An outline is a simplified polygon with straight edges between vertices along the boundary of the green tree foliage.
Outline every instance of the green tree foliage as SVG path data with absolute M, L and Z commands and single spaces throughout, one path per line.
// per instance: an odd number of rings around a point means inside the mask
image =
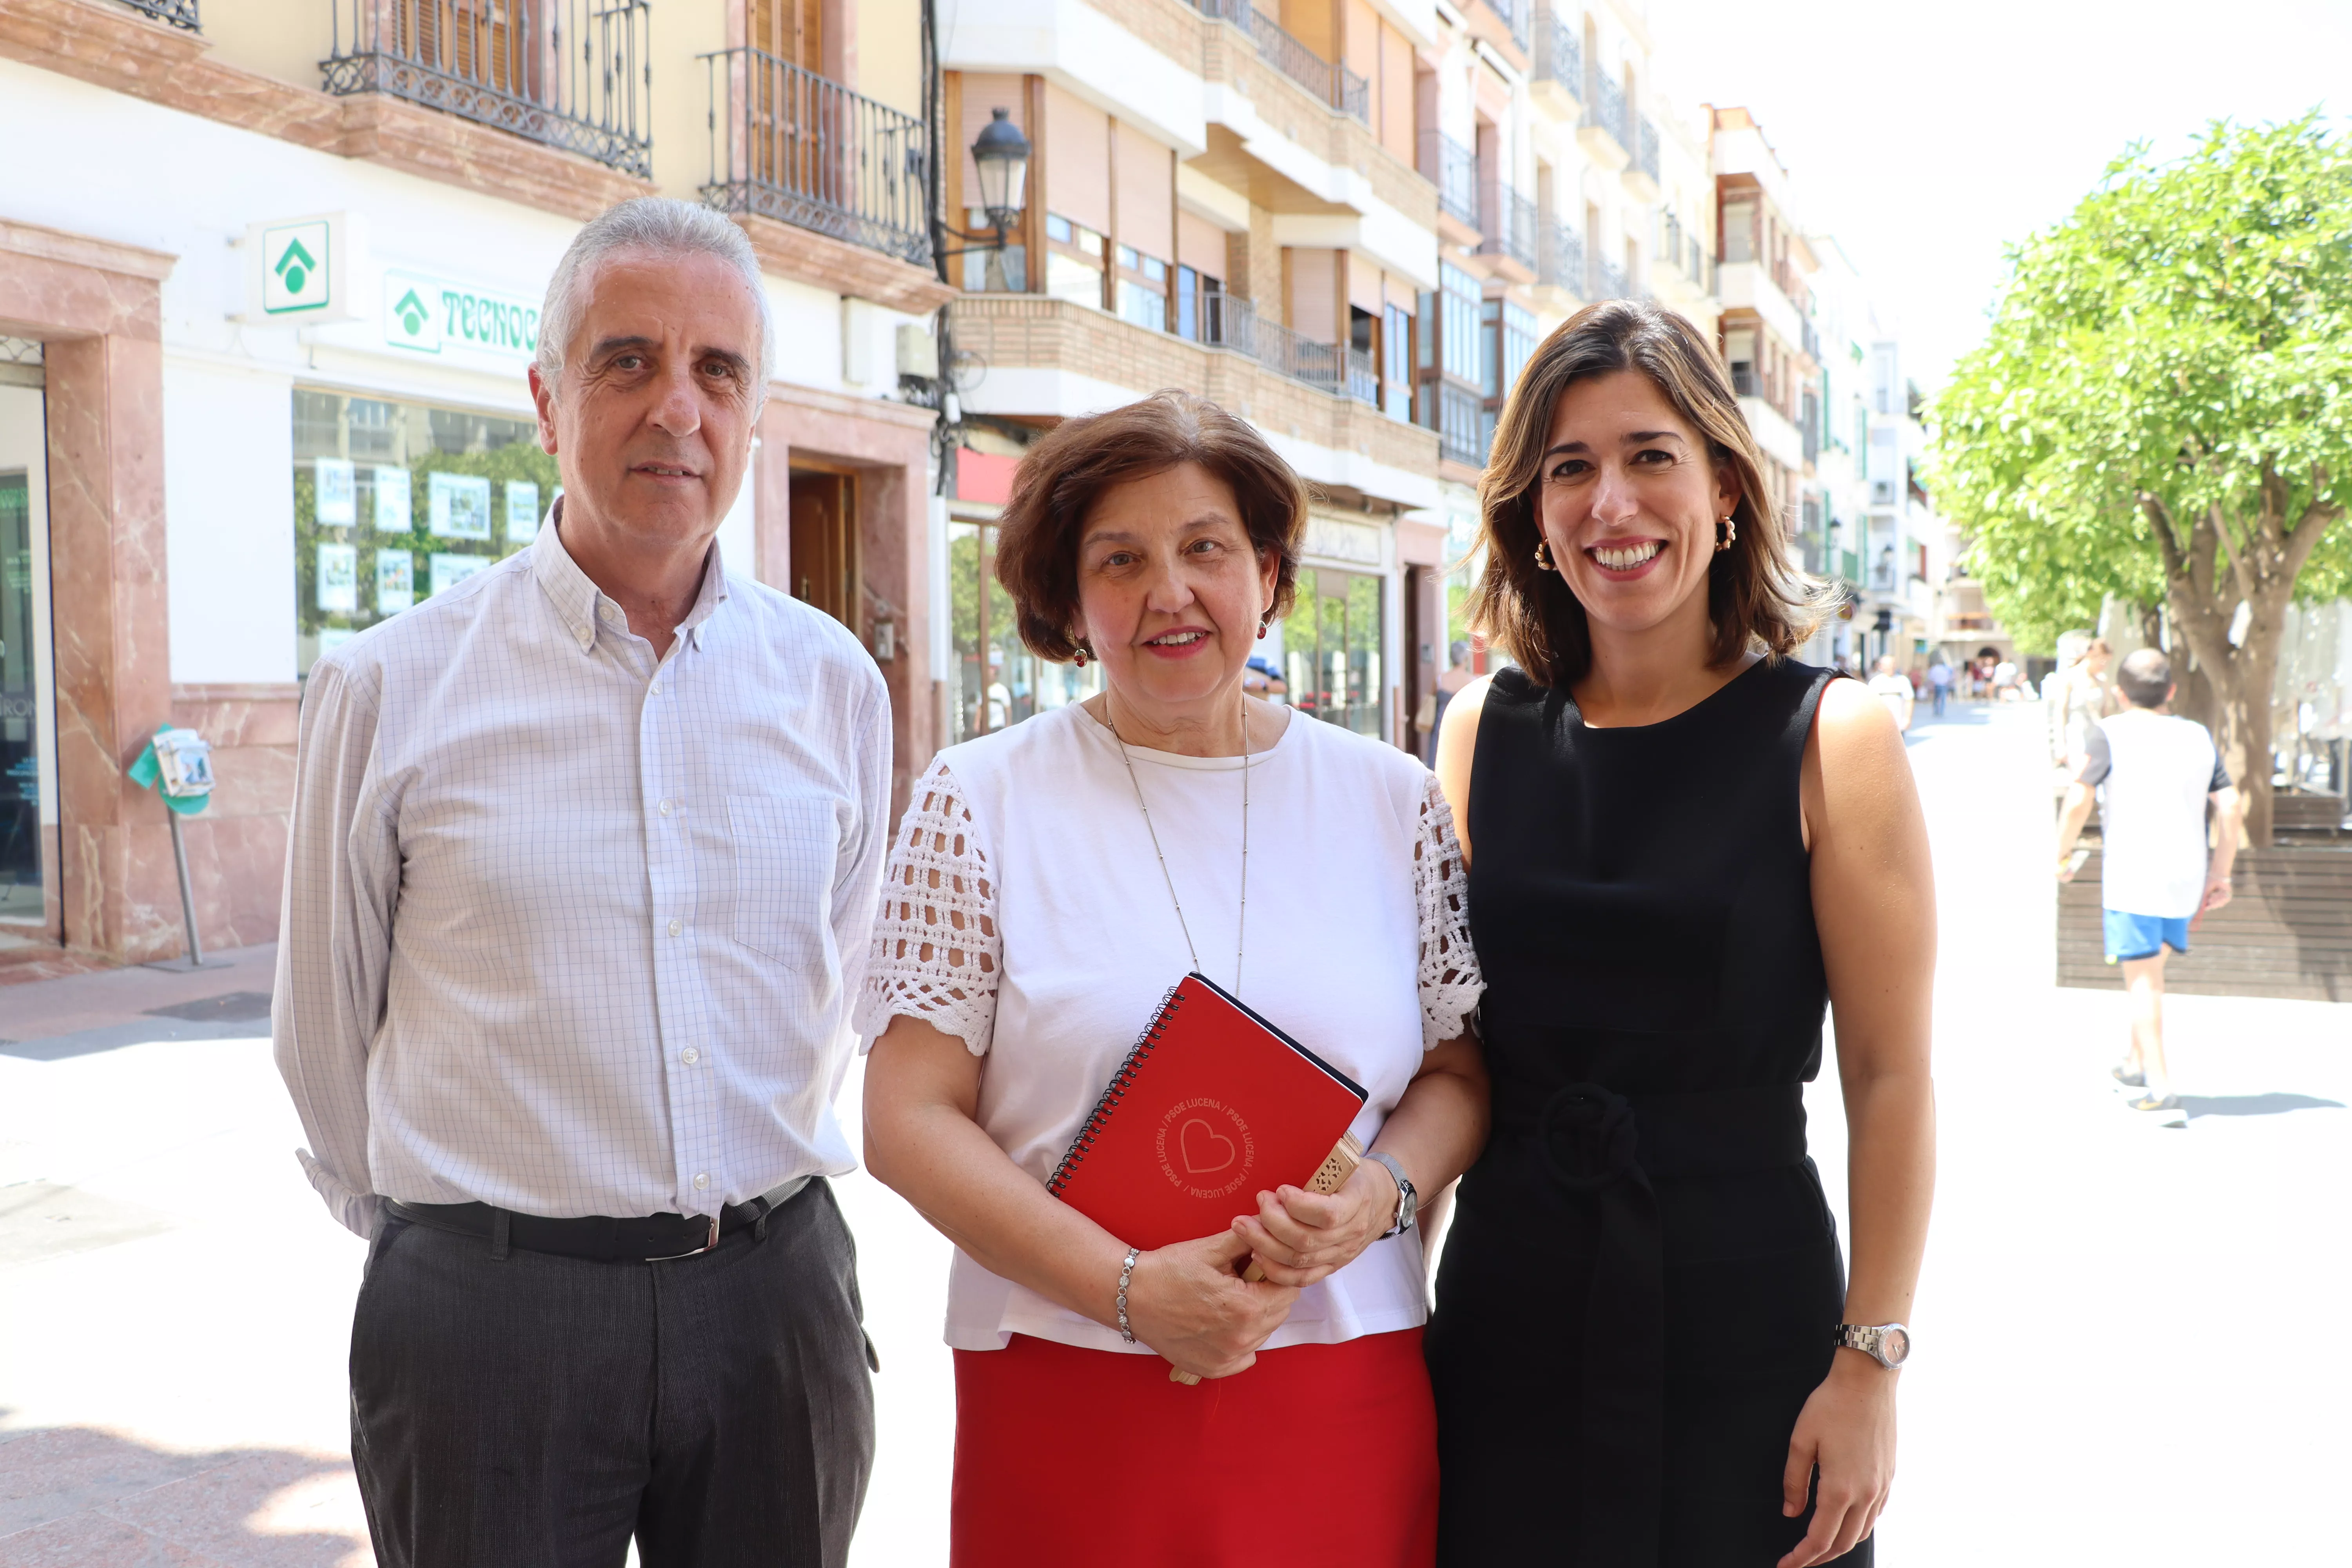
M 2181 639 L 2214 688 L 2216 731 L 2233 776 L 2248 786 L 2250 840 L 2269 842 L 2273 686 L 2286 606 L 2294 600 L 2336 597 L 2352 580 L 2352 531 L 2342 521 L 2352 498 L 2352 139 L 2330 135 L 2315 113 L 2280 126 L 2240 127 L 2218 121 L 2179 162 L 2158 165 L 2142 144 L 2126 153 L 2066 220 L 2011 251 L 2011 272 L 1984 344 L 1962 360 L 1935 409 L 1938 500 L 1973 539 L 1971 560 L 1994 610 L 2026 646 L 2050 647 L 2059 628 L 2094 621 L 2106 594 L 2168 608 L 2178 665 Z M 2236 645 L 2229 637 L 2243 603 L 2249 618 Z

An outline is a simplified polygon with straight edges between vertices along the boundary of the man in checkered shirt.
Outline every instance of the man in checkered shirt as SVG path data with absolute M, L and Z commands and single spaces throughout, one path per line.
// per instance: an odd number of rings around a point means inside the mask
M 850 1240 L 825 1179 L 854 1165 L 831 1107 L 850 1055 L 845 1006 L 861 976 L 887 832 L 891 714 L 877 666 L 839 624 L 722 563 L 714 539 L 742 483 L 777 347 L 757 263 L 741 231 L 711 210 L 651 198 L 620 205 L 582 229 L 550 281 L 530 387 L 564 486 L 531 546 L 322 657 L 305 690 L 275 1011 L 276 1054 L 310 1142 L 302 1164 L 334 1215 L 371 1241 L 351 1344 L 354 1458 L 379 1561 L 390 1568 L 623 1563 L 633 1537 L 646 1565 L 844 1562 L 871 1465 L 873 1397 Z

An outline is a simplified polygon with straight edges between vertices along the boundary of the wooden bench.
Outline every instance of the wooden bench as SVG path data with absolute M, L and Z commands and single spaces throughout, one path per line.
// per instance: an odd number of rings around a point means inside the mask
M 2279 790 L 2273 796 L 2273 835 L 2287 835 L 2298 841 L 2308 837 L 2336 838 L 2344 836 L 2347 805 L 2344 797 L 2327 793 Z
M 2312 847 L 2242 850 L 2234 861 L 2232 903 L 2205 916 L 2190 937 L 2191 952 L 2171 955 L 2165 971 L 2166 988 L 2188 994 L 2352 1002 L 2352 847 Z M 2100 852 L 2095 848 L 2072 882 L 2061 886 L 2057 927 L 2057 979 L 2061 986 L 2119 989 L 2121 968 L 2105 963 L 2100 903 Z

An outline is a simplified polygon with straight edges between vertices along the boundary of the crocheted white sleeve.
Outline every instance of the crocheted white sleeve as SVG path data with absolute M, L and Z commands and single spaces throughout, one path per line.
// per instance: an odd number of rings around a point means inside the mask
M 1415 845 L 1415 884 L 1421 931 L 1418 976 L 1425 1050 L 1465 1033 L 1466 1020 L 1483 995 L 1484 983 L 1467 926 L 1466 873 L 1449 805 L 1433 773 L 1425 781 Z
M 984 1056 L 990 1048 L 1002 961 L 1001 937 L 994 921 L 994 889 L 986 858 L 976 838 L 971 816 L 947 765 L 940 762 L 918 782 L 887 862 L 867 972 L 852 1023 L 858 1033 L 869 1037 L 881 1034 L 894 1016 L 908 1016 L 962 1039 L 972 1055 Z

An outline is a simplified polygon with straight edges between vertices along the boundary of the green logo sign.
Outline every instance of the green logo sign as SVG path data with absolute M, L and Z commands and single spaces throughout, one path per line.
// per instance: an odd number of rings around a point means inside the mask
M 332 302 L 331 276 L 327 263 L 331 251 L 330 225 L 325 219 L 267 228 L 264 232 L 264 313 L 278 315 L 326 310 Z
M 389 270 L 384 276 L 384 342 L 395 347 L 438 355 L 449 347 L 517 363 L 527 363 L 536 352 L 540 311 L 537 302 L 501 295 L 467 284 L 417 274 Z

